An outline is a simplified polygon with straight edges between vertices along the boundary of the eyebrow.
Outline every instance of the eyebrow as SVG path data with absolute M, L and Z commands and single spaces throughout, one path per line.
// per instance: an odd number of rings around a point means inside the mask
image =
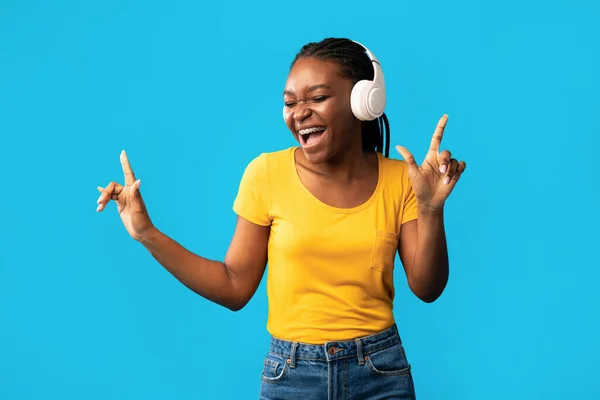
M 318 89 L 331 89 L 331 86 L 324 84 L 316 84 L 318 85 L 314 85 L 309 88 L 308 87 L 308 92 L 310 92 L 314 91 Z M 283 94 L 286 95 L 294 95 L 294 93 L 290 91 L 286 90 L 284 90 Z

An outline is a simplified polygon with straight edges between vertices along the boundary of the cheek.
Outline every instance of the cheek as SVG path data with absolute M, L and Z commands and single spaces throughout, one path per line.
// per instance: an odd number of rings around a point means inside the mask
M 344 142 L 350 139 L 351 133 L 354 125 L 354 116 L 351 111 L 350 107 L 343 104 L 339 104 L 334 107 L 327 109 L 328 115 L 327 125 L 331 128 L 332 136 L 331 140 L 338 142 Z
M 293 134 L 294 128 L 292 114 L 292 112 L 286 108 L 284 108 L 283 111 L 283 117 L 285 125 L 287 126 L 291 133 L 292 132 Z

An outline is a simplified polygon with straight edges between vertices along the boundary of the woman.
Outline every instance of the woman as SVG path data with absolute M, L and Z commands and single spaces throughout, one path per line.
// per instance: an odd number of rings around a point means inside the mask
M 448 116 L 443 115 L 436 128 L 425 161 L 419 166 L 406 148 L 396 147 L 405 161 L 389 159 L 389 124 L 383 110 L 375 117 L 361 114 L 352 90 L 359 80 L 373 80 L 375 69 L 384 94 L 382 70 L 360 44 L 347 39 L 330 38 L 303 47 L 292 63 L 284 92 L 284 120 L 300 146 L 258 156 L 246 168 L 233 206 L 239 220 L 224 261 L 209 260 L 192 253 L 158 230 L 152 223 L 140 194 L 140 181 L 135 178 L 125 152 L 121 154 L 126 186 L 113 182 L 100 190 L 98 211 L 102 211 L 111 199 L 115 201 L 122 220 L 130 235 L 145 246 L 161 265 L 189 288 L 207 299 L 233 310 L 240 310 L 255 293 L 269 260 L 267 285 L 269 308 L 267 329 L 272 336 L 262 375 L 261 399 L 415 399 L 412 373 L 392 314 L 394 257 L 398 251 L 411 291 L 424 302 L 432 302 L 440 296 L 446 285 L 449 270 L 443 219 L 443 206 L 465 168 L 465 163 L 452 158 L 449 151 L 438 151 Z

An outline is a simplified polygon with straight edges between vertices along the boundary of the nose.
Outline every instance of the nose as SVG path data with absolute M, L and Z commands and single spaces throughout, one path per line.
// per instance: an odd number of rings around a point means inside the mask
M 295 122 L 301 122 L 311 116 L 312 112 L 309 106 L 306 104 L 302 102 L 298 102 L 294 108 L 293 113 L 293 118 Z

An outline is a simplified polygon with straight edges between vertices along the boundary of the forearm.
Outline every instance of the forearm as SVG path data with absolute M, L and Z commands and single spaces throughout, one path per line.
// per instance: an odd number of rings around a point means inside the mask
M 184 285 L 199 295 L 211 301 L 231 309 L 238 309 L 238 304 L 230 277 L 226 267 L 223 262 L 206 259 L 191 252 L 172 239 L 154 227 L 139 241 L 163 267 Z
M 427 302 L 433 302 L 441 295 L 448 281 L 449 269 L 448 252 L 444 224 L 443 209 L 439 210 L 432 210 L 425 207 L 418 207 L 417 231 L 417 244 L 412 265 L 410 272 L 410 280 L 412 289 L 418 297 Z

